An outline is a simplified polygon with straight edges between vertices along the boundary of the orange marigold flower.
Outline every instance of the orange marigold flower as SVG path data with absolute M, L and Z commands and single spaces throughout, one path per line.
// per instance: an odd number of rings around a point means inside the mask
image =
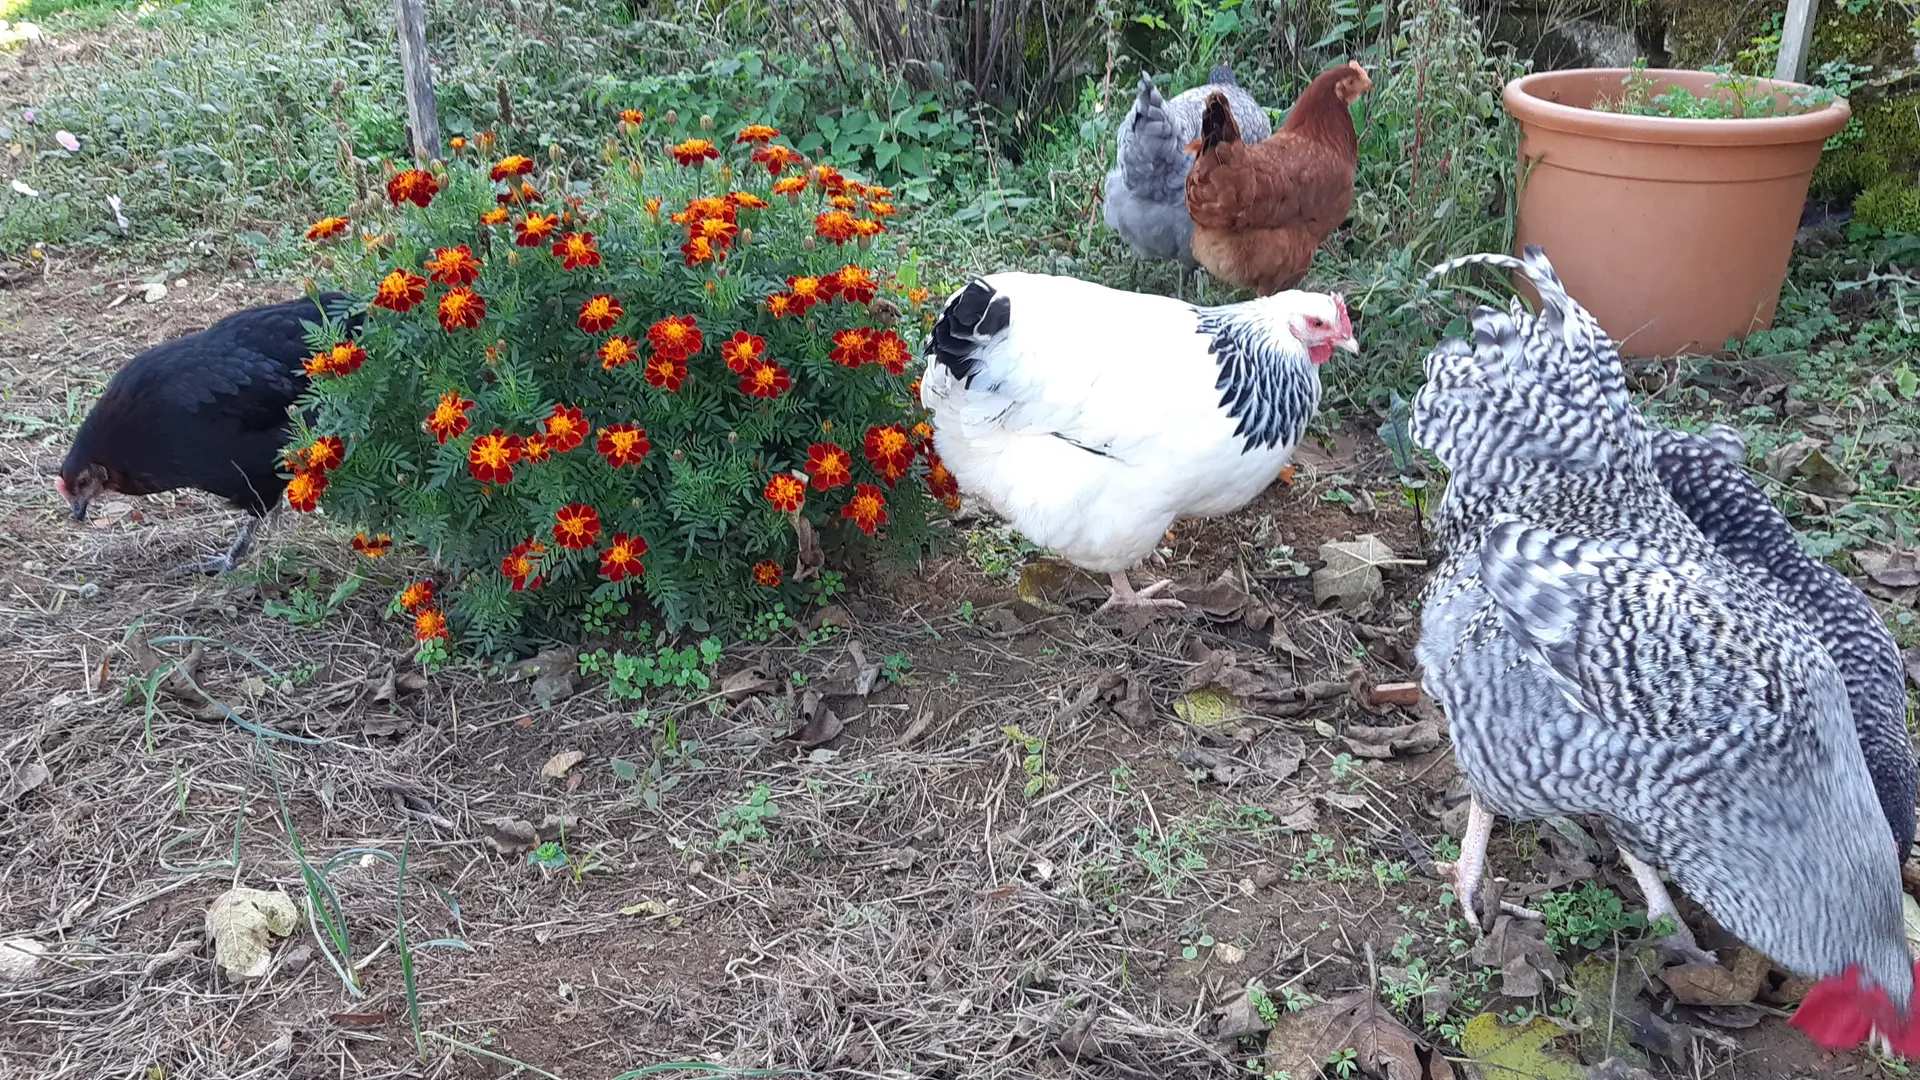
M 772 139 L 780 134 L 779 129 L 763 124 L 754 124 L 744 127 L 738 134 L 736 142 L 742 144 L 752 143 L 759 144 L 769 143 Z
M 493 166 L 489 174 L 493 181 L 502 181 L 526 175 L 531 172 L 535 165 L 533 159 L 524 155 L 512 155 L 503 159 Z
M 651 445 L 644 430 L 630 423 L 624 423 L 600 427 L 596 450 L 615 468 L 640 463 L 650 453 Z
M 522 450 L 524 459 L 530 463 L 538 463 L 544 461 L 552 455 L 553 451 L 550 443 L 546 436 L 536 433 L 526 436 L 522 441 Z
M 558 215 L 544 214 L 537 211 L 529 211 L 523 219 L 515 223 L 515 242 L 518 247 L 535 247 L 542 246 L 554 231 L 560 221 Z
M 593 507 L 576 503 L 561 508 L 556 514 L 553 535 L 558 543 L 571 550 L 580 550 L 592 546 L 599 537 L 601 530 L 599 515 Z
M 706 139 L 692 138 L 671 146 L 670 153 L 678 164 L 689 167 L 697 167 L 705 161 L 719 158 L 719 152 L 712 142 Z
M 350 223 L 350 218 L 346 216 L 328 216 L 309 226 L 305 234 L 307 240 L 316 242 L 344 234 Z
M 686 267 L 696 266 L 709 261 L 717 261 L 718 257 L 713 243 L 705 237 L 694 237 L 680 247 Z
M 850 303 L 869 304 L 877 294 L 878 282 L 871 272 L 860 266 L 848 264 L 831 276 L 830 281 L 839 297 Z
M 822 279 L 810 276 L 788 277 L 787 282 L 790 291 L 800 306 L 801 313 L 815 304 L 828 302 L 831 298 L 830 289 Z
M 642 575 L 645 571 L 640 558 L 648 552 L 648 542 L 643 538 L 625 533 L 615 533 L 609 547 L 600 553 L 600 574 L 610 582 L 617 582 L 629 577 Z
M 530 539 L 515 546 L 501 561 L 500 568 L 503 576 L 507 578 L 513 592 L 537 588 L 544 582 L 539 563 L 546 550 L 545 545 L 537 540 Z
M 770 205 L 767 201 L 750 192 L 737 191 L 728 193 L 727 199 L 737 208 L 758 210 L 767 209 Z
M 581 445 L 592 430 L 581 409 L 557 403 L 544 423 L 544 430 L 547 444 L 554 453 L 565 453 Z
M 741 375 L 738 388 L 749 396 L 766 399 L 776 398 L 791 388 L 792 380 L 786 369 L 776 362 L 766 361 L 755 361 Z
M 877 185 L 868 185 L 865 189 L 865 194 L 869 199 L 888 200 L 894 198 L 894 192 L 889 188 Z
M 656 225 L 659 220 L 660 213 L 662 206 L 662 199 L 656 196 L 647 198 L 644 203 L 644 209 L 650 216 Z
M 287 503 L 295 510 L 302 512 L 312 512 L 317 509 L 319 500 L 329 481 L 326 473 L 317 471 L 299 471 L 289 480 L 286 490 Z
M 513 464 L 523 457 L 523 445 L 520 436 L 505 433 L 497 427 L 491 433 L 477 437 L 471 445 L 468 457 L 470 474 L 484 484 L 507 484 L 513 480 Z
M 764 560 L 754 564 L 751 571 L 752 579 L 755 584 L 764 587 L 771 588 L 778 587 L 783 579 L 782 567 L 777 563 L 771 560 Z
M 815 490 L 826 491 L 850 482 L 852 478 L 850 469 L 852 462 L 850 453 L 835 443 L 815 443 L 809 447 L 805 470 L 810 476 Z
M 854 327 L 835 332 L 832 336 L 834 347 L 828 356 L 831 361 L 844 367 L 856 368 L 872 360 L 873 332 L 864 328 Z
M 923 421 L 915 424 L 909 433 L 915 445 L 930 455 L 932 451 L 929 445 L 934 435 L 934 429 L 927 423 Z
M 771 477 L 763 489 L 763 496 L 768 503 L 778 510 L 785 513 L 796 513 L 803 507 L 805 499 L 805 483 L 799 478 L 789 473 L 778 473 Z
M 453 288 L 441 297 L 438 309 L 438 319 L 444 330 L 450 333 L 479 326 L 486 314 L 486 301 L 468 287 Z
M 449 141 L 450 148 L 456 151 L 464 149 L 467 144 L 467 140 L 461 136 L 452 136 Z
M 689 229 L 697 230 L 696 237 L 710 241 L 717 246 L 724 246 L 731 243 L 739 234 L 738 225 L 733 221 L 715 217 L 708 217 L 701 220 Z
M 845 191 L 848 181 L 834 166 L 822 164 L 816 166 L 813 170 L 814 181 L 822 188 L 831 193 L 837 194 Z
M 874 236 L 888 231 L 881 222 L 871 219 L 857 219 L 852 222 L 855 234 L 863 240 L 869 240 Z
M 881 490 L 873 485 L 861 483 L 856 485 L 854 495 L 842 509 L 841 516 L 851 521 L 868 536 L 874 536 L 878 527 L 888 523 L 885 498 Z
M 492 226 L 506 223 L 509 218 L 509 212 L 503 207 L 496 207 L 486 211 L 480 215 L 479 220 L 481 224 Z
M 929 465 L 926 481 L 929 492 L 935 498 L 944 502 L 950 499 L 957 499 L 959 492 L 958 481 L 937 454 L 930 451 L 927 454 Z
M 563 269 L 571 271 L 583 268 L 600 266 L 603 258 L 597 249 L 595 233 L 567 233 L 554 242 L 552 250 L 554 255 L 562 260 Z
M 804 158 L 790 147 L 780 145 L 759 146 L 752 154 L 752 160 L 765 166 L 770 176 L 779 178 L 788 166 L 800 163 Z M 802 190 L 806 185 L 805 175 L 787 179 L 799 181 L 783 192 L 777 184 L 774 192 L 781 194 Z
M 910 401 L 916 404 L 920 402 L 921 394 L 921 379 L 917 378 L 908 385 L 908 394 Z
M 931 297 L 930 289 L 923 287 L 916 287 L 907 289 L 906 296 L 911 304 L 918 305 L 926 303 Z
M 864 198 L 868 190 L 867 186 L 858 182 L 848 180 L 841 189 L 842 193 L 855 199 Z
M 420 581 L 409 584 L 397 598 L 403 610 L 413 612 L 431 604 L 434 596 L 434 584 L 430 581 Z
M 638 359 L 640 355 L 638 345 L 633 339 L 623 336 L 614 336 L 601 345 L 598 351 L 598 355 L 602 363 L 603 369 L 610 370 Z
M 449 637 L 447 619 L 437 607 L 427 606 L 415 611 L 414 630 L 416 641 L 425 642 L 437 639 L 445 639 Z
M 858 222 L 846 211 L 832 210 L 816 215 L 815 227 L 817 236 L 836 244 L 843 244 L 855 236 Z
M 704 336 L 692 316 L 669 316 L 654 323 L 648 330 L 648 339 L 657 353 L 679 359 L 684 359 L 700 351 L 704 343 Z
M 869 426 L 864 439 L 863 452 L 870 463 L 890 484 L 905 474 L 915 454 L 915 447 L 905 431 L 896 424 L 884 426 Z
M 683 358 L 656 354 L 650 358 L 643 372 L 646 382 L 669 392 L 677 392 L 683 385 L 687 377 L 688 369 L 687 361 Z
M 776 319 L 804 314 L 805 306 L 793 294 L 786 292 L 778 292 L 768 295 L 764 302 L 764 309 Z
M 457 392 L 449 390 L 441 395 L 425 424 L 441 445 L 467 430 L 470 423 L 467 413 L 473 408 L 474 402 L 462 398 Z
M 321 374 L 348 375 L 358 370 L 366 361 L 367 355 L 364 349 L 355 342 L 337 342 L 327 350 L 313 355 L 304 362 L 307 374 L 311 377 Z
M 744 373 L 751 364 L 765 356 L 767 342 L 761 337 L 743 330 L 736 332 L 720 346 L 720 353 L 729 370 L 736 374 Z
M 621 111 L 619 118 L 621 122 L 634 127 L 644 123 L 646 114 L 642 110 L 630 108 Z
M 391 535 L 383 533 L 370 537 L 364 532 L 357 532 L 352 542 L 352 546 L 356 552 L 370 559 L 382 558 L 392 550 L 393 542 Z
M 889 375 L 902 375 L 914 356 L 908 343 L 891 329 L 879 334 L 872 342 L 868 350 L 868 358 L 873 362 L 882 366 Z
M 867 211 L 876 218 L 894 216 L 899 212 L 892 202 L 876 200 L 871 200 L 866 203 Z
M 420 169 L 408 169 L 397 174 L 387 182 L 387 190 L 390 201 L 394 206 L 409 201 L 422 208 L 429 206 L 433 198 L 440 190 L 439 182 L 432 174 Z
M 423 300 L 427 283 L 426 279 L 403 269 L 395 269 L 387 274 L 379 283 L 372 305 L 401 313 L 407 312 Z
M 429 270 L 430 281 L 451 286 L 470 286 L 478 277 L 483 264 L 473 254 L 468 245 L 463 244 L 456 247 L 445 247 L 437 249 L 433 258 L 426 262 L 425 268 Z
M 857 205 L 854 199 L 845 195 L 833 195 L 827 201 L 830 206 L 836 209 L 850 211 Z
M 616 299 L 606 294 L 598 294 L 581 304 L 577 318 L 577 324 L 584 332 L 597 333 L 611 329 L 624 314 L 624 310 Z
M 526 204 L 536 204 L 542 201 L 540 193 L 530 182 L 521 181 L 516 190 L 510 183 L 508 191 L 495 194 L 496 201 L 499 206 L 504 207 L 515 203 Z
M 772 186 L 772 193 L 778 195 L 785 195 L 792 199 L 797 200 L 798 194 L 806 188 L 808 183 L 807 179 L 803 174 L 779 178 Z
M 336 436 L 321 436 L 300 451 L 301 464 L 297 467 L 307 471 L 326 473 L 339 465 L 344 459 L 345 446 L 342 440 Z

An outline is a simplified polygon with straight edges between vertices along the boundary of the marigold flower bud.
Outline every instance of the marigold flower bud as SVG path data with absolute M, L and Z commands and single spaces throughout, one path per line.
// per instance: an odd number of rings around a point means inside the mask
M 556 143 L 550 143 L 548 149 L 549 158 L 552 162 L 557 163 L 562 159 L 562 148 Z
M 677 114 L 677 110 L 669 109 L 664 113 L 663 118 L 668 125 L 672 125 L 677 124 L 678 120 Z
M 751 244 L 754 235 L 751 228 L 743 228 L 740 233 L 738 240 L 739 246 L 745 246 Z
M 629 159 L 627 169 L 632 179 L 637 181 L 643 178 L 644 174 L 644 166 L 640 158 Z
M 714 123 L 713 117 L 709 114 L 702 114 L 700 118 L 700 125 L 703 130 L 712 130 Z

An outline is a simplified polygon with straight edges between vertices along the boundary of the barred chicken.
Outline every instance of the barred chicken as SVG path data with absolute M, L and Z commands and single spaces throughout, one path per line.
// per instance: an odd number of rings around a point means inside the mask
M 1541 249 L 1529 246 L 1525 259 L 1472 255 L 1435 270 L 1482 262 L 1525 272 L 1543 299 L 1539 317 L 1523 320 L 1483 307 L 1473 318 L 1473 341 L 1449 339 L 1429 354 L 1413 417 L 1413 437 L 1451 472 L 1434 529 L 1442 560 L 1425 594 L 1419 654 L 1425 688 L 1445 709 L 1473 800 L 1454 873 L 1458 897 L 1478 926 L 1477 898 L 1493 813 L 1525 819 L 1585 814 L 1604 819 L 1648 900 L 1649 919 L 1679 926 L 1673 945 L 1699 957 L 1655 866 L 1663 867 L 1726 928 L 1785 968 L 1820 980 L 1792 1021 L 1825 1047 L 1851 1046 L 1876 1032 L 1902 1054 L 1920 1052 L 1920 1024 L 1910 1010 L 1918 971 L 1904 940 L 1899 872 L 1836 662 L 1774 592 L 1728 560 L 1675 504 L 1654 468 L 1652 428 L 1630 403 L 1616 349 L 1589 314 L 1566 295 Z
M 1178 601 L 1155 596 L 1169 581 L 1135 592 L 1125 572 L 1151 554 L 1175 518 L 1221 516 L 1249 503 L 1281 473 L 1316 412 L 1320 394 L 1319 369 L 1336 348 L 1359 351 L 1341 297 L 1293 291 L 1241 304 L 1202 309 L 1171 298 L 1123 292 L 1073 278 L 1004 272 L 975 280 L 949 298 L 930 335 L 920 398 L 933 415 L 935 448 L 962 487 L 1039 544 L 1086 570 L 1109 574 L 1113 592 L 1105 607 L 1180 606 Z
M 1162 98 L 1149 75 L 1142 74 L 1137 97 L 1119 126 L 1117 162 L 1105 177 L 1103 209 L 1106 224 L 1144 258 L 1177 261 L 1181 296 L 1189 272 L 1197 266 L 1190 247 L 1194 223 L 1187 209 L 1186 178 L 1194 162 L 1185 147 L 1200 135 L 1202 113 L 1210 94 L 1220 93 L 1238 126 L 1242 141 L 1253 145 L 1269 137 L 1272 126 L 1263 108 L 1237 83 L 1228 65 L 1213 68 L 1207 84 L 1189 89 L 1170 99 Z

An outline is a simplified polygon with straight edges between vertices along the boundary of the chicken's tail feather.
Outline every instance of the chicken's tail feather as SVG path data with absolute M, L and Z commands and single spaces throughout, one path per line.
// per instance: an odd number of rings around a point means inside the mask
M 1121 140 L 1119 162 L 1129 190 L 1157 201 L 1166 201 L 1170 191 L 1177 200 L 1190 162 L 1184 154 L 1173 119 L 1168 115 L 1165 101 L 1149 76 L 1143 74 L 1138 93 Z
M 1223 143 L 1236 143 L 1240 141 L 1240 133 L 1224 93 L 1215 91 L 1207 99 L 1202 119 L 1199 147 L 1202 152 L 1211 150 Z
M 1208 82 L 1212 85 L 1237 86 L 1237 81 L 1230 67 L 1224 63 L 1215 66 L 1210 72 Z
M 927 356 L 929 363 L 939 363 L 964 384 L 984 366 L 979 354 L 982 346 L 1007 330 L 1010 324 L 1011 307 L 1009 298 L 997 290 L 984 278 L 974 277 L 948 300 L 931 332 Z

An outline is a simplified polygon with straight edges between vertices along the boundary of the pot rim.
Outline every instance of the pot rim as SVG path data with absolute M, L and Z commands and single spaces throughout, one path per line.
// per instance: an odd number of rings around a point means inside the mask
M 1507 82 L 1502 100 L 1506 110 L 1524 125 L 1614 141 L 1707 146 L 1764 146 L 1821 142 L 1840 131 L 1851 117 L 1850 105 L 1843 97 L 1807 113 L 1781 117 L 1708 119 L 1626 115 L 1561 104 L 1540 96 L 1540 92 L 1555 82 L 1602 75 L 1623 78 L 1633 69 L 1617 67 L 1570 69 L 1530 74 Z M 1709 76 L 1715 73 L 1683 69 L 1649 69 L 1643 73 L 1652 77 Z M 1801 89 L 1804 84 L 1755 77 L 1758 84 L 1779 90 Z

